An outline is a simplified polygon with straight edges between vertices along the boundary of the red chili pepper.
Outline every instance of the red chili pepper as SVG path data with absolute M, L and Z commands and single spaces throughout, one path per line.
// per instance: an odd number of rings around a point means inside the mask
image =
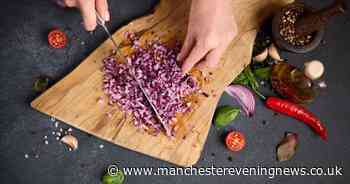
M 322 139 L 327 140 L 327 132 L 326 128 L 317 117 L 305 108 L 302 106 L 282 99 L 275 97 L 268 97 L 265 103 L 266 106 L 276 112 L 284 114 L 304 122 L 312 128 Z

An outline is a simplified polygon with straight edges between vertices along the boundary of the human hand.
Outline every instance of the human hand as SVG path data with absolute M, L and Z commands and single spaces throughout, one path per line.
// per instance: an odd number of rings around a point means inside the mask
M 211 0 L 192 0 L 192 2 L 187 33 L 183 46 L 177 60 L 182 61 L 182 70 L 186 73 L 190 71 L 192 67 L 196 66 L 200 68 L 207 67 L 215 67 L 219 62 L 222 55 L 237 33 L 237 27 L 232 10 L 231 0 L 219 0 L 215 1 Z
M 97 11 L 102 17 L 105 21 L 109 21 L 110 19 L 110 14 L 108 10 L 108 5 L 107 0 L 62 0 L 67 7 L 74 7 L 78 8 L 81 12 L 84 21 L 84 25 L 85 29 L 89 31 L 93 31 L 95 28 L 97 24 L 96 15 L 95 11 Z

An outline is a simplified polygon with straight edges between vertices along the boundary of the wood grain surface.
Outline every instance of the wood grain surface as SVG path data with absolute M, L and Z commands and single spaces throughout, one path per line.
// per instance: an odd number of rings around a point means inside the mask
M 135 151 L 182 166 L 189 166 L 195 164 L 199 158 L 208 134 L 214 112 L 219 99 L 224 89 L 243 69 L 250 62 L 253 45 L 257 30 L 261 22 L 282 6 L 293 0 L 233 0 L 232 10 L 235 14 L 239 28 L 238 36 L 232 42 L 222 58 L 219 67 L 210 71 L 202 71 L 200 77 L 212 73 L 208 78 L 201 83 L 203 91 L 209 94 L 209 98 L 199 94 L 191 112 L 187 113 L 179 120 L 175 138 L 168 138 L 163 134 L 153 136 L 133 126 L 131 117 L 127 116 L 116 107 L 109 106 L 105 103 L 99 103 L 98 98 L 103 97 L 106 102 L 107 98 L 102 91 L 102 81 L 103 75 L 101 71 L 102 59 L 110 55 L 113 45 L 108 39 L 87 57 L 77 68 L 31 103 L 32 107 L 44 113 L 63 121 L 72 126 L 128 149 Z M 161 0 L 160 3 L 152 14 L 135 20 L 118 30 L 113 36 L 115 40 L 123 45 L 125 41 L 124 33 L 128 31 L 137 33 L 143 41 L 159 38 L 165 42 L 172 40 L 183 40 L 186 32 L 190 4 L 190 0 Z M 123 54 L 128 54 L 128 45 L 121 49 Z M 192 73 L 197 76 L 198 71 Z

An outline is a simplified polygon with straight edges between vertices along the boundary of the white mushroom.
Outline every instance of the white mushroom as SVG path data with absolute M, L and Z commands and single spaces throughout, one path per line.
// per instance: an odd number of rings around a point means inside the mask
M 78 147 L 78 142 L 77 138 L 71 135 L 64 135 L 66 136 L 62 137 L 60 141 L 68 146 L 73 150 L 76 150 Z
M 271 58 L 277 61 L 283 61 L 283 59 L 281 59 L 280 55 L 276 46 L 272 43 L 268 49 L 268 53 Z
M 315 80 L 319 78 L 323 75 L 324 71 L 324 66 L 320 61 L 316 60 L 311 60 L 313 61 L 306 62 L 304 65 L 304 72 L 305 76 L 311 79 L 311 80 Z
M 268 55 L 268 50 L 269 49 L 265 48 L 264 51 L 263 51 L 259 54 L 254 57 L 253 60 L 258 62 L 262 62 L 262 61 L 266 60 L 266 59 Z

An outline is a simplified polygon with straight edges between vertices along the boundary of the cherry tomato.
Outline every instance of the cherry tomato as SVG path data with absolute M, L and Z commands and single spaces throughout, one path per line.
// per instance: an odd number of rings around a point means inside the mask
M 48 41 L 51 47 L 52 46 L 54 48 L 63 48 L 67 45 L 68 39 L 65 33 L 62 31 L 58 29 L 53 29 L 55 30 L 50 31 L 48 35 Z
M 232 151 L 238 151 L 242 150 L 245 146 L 246 145 L 245 136 L 240 132 L 236 131 L 232 131 L 227 135 L 225 140 L 227 148 Z

